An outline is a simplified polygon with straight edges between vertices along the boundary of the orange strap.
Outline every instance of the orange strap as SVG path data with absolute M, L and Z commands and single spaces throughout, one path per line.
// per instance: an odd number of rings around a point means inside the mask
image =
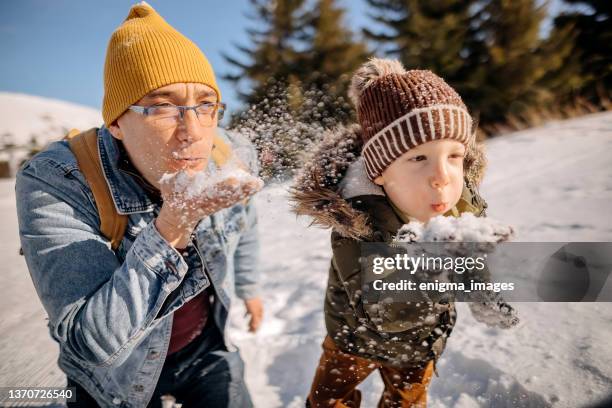
M 117 213 L 110 190 L 104 176 L 100 161 L 97 140 L 97 128 L 93 128 L 81 133 L 78 129 L 71 129 L 64 139 L 68 140 L 70 148 L 75 156 L 81 172 L 84 176 L 94 196 L 100 219 L 100 229 L 102 233 L 110 242 L 113 250 L 118 248 L 123 238 L 128 221 L 127 215 Z M 215 135 L 211 155 L 217 167 L 223 166 L 229 159 L 232 153 L 231 148 L 219 135 Z
M 99 158 L 99 154 L 97 144 L 97 128 L 93 128 L 81 133 L 75 129 L 71 130 L 65 138 L 68 139 L 70 147 L 77 160 L 80 170 L 84 176 L 94 196 L 95 201 L 100 219 L 100 229 L 102 233 L 111 243 L 112 250 L 116 250 L 119 246 L 124 235 L 128 220 L 127 215 L 118 213 L 113 202 L 110 190 L 106 182 Z
M 229 159 L 232 153 L 230 146 L 216 133 L 213 139 L 213 147 L 211 152 L 211 156 L 217 166 L 220 167 L 224 165 Z

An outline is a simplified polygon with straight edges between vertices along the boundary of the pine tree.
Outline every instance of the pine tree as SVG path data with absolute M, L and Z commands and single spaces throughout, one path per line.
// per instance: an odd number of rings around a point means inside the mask
M 549 104 L 555 99 L 554 87 L 563 85 L 559 79 L 562 73 L 571 77 L 571 71 L 561 71 L 569 53 L 568 44 L 572 38 L 567 31 L 554 38 L 543 38 L 541 31 L 548 10 L 536 0 L 486 0 L 482 1 L 456 0 L 367 0 L 379 13 L 373 17 L 387 29 L 381 33 L 365 32 L 369 37 L 386 45 L 393 44 L 385 50 L 391 55 L 398 57 L 407 68 L 430 69 L 442 77 L 461 94 L 468 107 L 483 126 L 505 121 L 509 115 L 520 115 L 528 109 Z
M 586 80 L 585 76 L 581 72 L 582 66 L 580 53 L 576 52 L 575 47 L 576 38 L 578 34 L 573 24 L 559 26 L 553 26 L 548 37 L 543 43 L 541 48 L 543 54 L 547 56 L 547 61 L 550 66 L 550 68 L 539 81 L 540 85 L 547 89 L 555 98 L 553 109 L 560 109 L 573 103 L 575 98 L 585 86 Z
M 470 24 L 471 20 L 470 11 L 476 1 L 456 0 L 366 0 L 378 12 L 373 15 L 374 20 L 383 25 L 386 29 L 381 32 L 375 32 L 370 29 L 363 30 L 367 37 L 382 44 L 386 55 L 397 57 L 407 69 L 428 69 L 445 78 L 455 86 L 460 86 L 467 70 L 469 72 L 470 45 L 473 34 Z
M 564 0 L 569 5 L 574 6 L 575 11 L 563 13 L 555 18 L 554 25 L 557 30 L 569 30 L 575 34 L 571 53 L 573 62 L 580 61 L 580 79 L 574 77 L 569 87 L 569 94 L 581 94 L 596 100 L 600 97 L 609 97 L 608 93 L 612 87 L 612 2 L 605 0 Z
M 336 0 L 318 0 L 312 3 L 301 0 L 250 0 L 258 18 L 263 24 L 264 30 L 249 30 L 252 47 L 238 47 L 250 60 L 247 64 L 225 55 L 230 63 L 239 69 L 239 74 L 225 76 L 237 83 L 247 82 L 251 85 L 246 92 L 241 92 L 241 97 L 248 107 L 233 118 L 231 126 L 250 137 L 258 147 L 265 177 L 285 177 L 299 166 L 301 156 L 308 146 L 322 136 L 324 128 L 347 122 L 351 117 L 352 109 L 346 95 L 351 73 L 367 58 L 365 44 L 353 40 L 353 33 L 343 26 L 344 10 L 338 6 Z
M 299 31 L 302 26 L 304 0 L 251 0 L 251 6 L 254 12 L 253 20 L 259 21 L 262 29 L 247 29 L 251 44 L 247 46 L 238 46 L 238 50 L 247 58 L 249 62 L 242 62 L 235 58 L 224 54 L 224 58 L 240 72 L 236 74 L 228 74 L 223 77 L 234 82 L 239 90 L 239 96 L 246 105 L 245 109 L 234 114 L 230 122 L 230 128 L 234 128 L 253 141 L 259 153 L 262 166 L 262 175 L 266 178 L 282 177 L 282 173 L 293 166 L 303 145 L 300 138 L 291 113 L 296 107 L 297 94 L 295 85 L 298 81 L 295 74 L 297 61 L 296 43 L 299 39 Z
M 286 94 L 289 105 L 297 111 L 304 110 L 302 104 L 317 99 L 317 105 L 323 102 L 323 108 L 315 109 L 313 115 L 319 115 L 308 119 L 318 121 L 335 115 L 338 122 L 346 122 L 351 109 L 347 102 L 346 94 L 351 74 L 368 56 L 367 49 L 364 43 L 353 39 L 353 33 L 343 25 L 345 11 L 338 5 L 336 0 L 317 0 L 308 7 L 304 0 L 251 0 L 257 19 L 263 24 L 264 30 L 248 30 L 252 45 L 247 47 L 241 46 L 237 48 L 251 60 L 245 64 L 236 58 L 225 55 L 226 60 L 239 69 L 239 74 L 224 76 L 240 86 L 245 82 L 250 82 L 249 90 L 240 92 L 241 99 L 249 105 L 255 105 L 270 97 L 279 97 L 279 93 Z M 305 109 L 309 112 L 313 109 Z
M 530 107 L 550 102 L 554 96 L 539 83 L 546 73 L 552 68 L 548 53 L 543 52 L 543 40 L 540 36 L 541 25 L 546 15 L 545 5 L 538 5 L 535 0 L 495 0 L 489 2 L 477 13 L 476 18 L 478 22 L 478 34 L 482 36 L 480 53 L 481 61 L 480 75 L 471 83 L 472 91 L 468 97 L 480 114 L 483 122 L 487 123 L 504 121 L 508 115 L 519 115 Z
M 294 70 L 296 62 L 296 52 L 295 45 L 300 25 L 301 11 L 305 0 L 250 0 L 254 13 L 253 19 L 259 21 L 263 27 L 262 29 L 248 29 L 251 46 L 237 46 L 238 50 L 248 58 L 249 62 L 242 62 L 237 58 L 224 54 L 224 58 L 232 65 L 240 70 L 238 74 L 228 74 L 223 77 L 230 80 L 239 87 L 246 82 L 248 90 L 239 92 L 241 99 L 249 105 L 256 105 L 287 85 Z
M 304 103 L 311 105 L 308 109 L 301 110 L 308 116 L 303 119 L 309 121 L 319 121 L 324 127 L 329 127 L 339 123 L 347 123 L 353 116 L 353 109 L 348 100 L 347 93 L 352 73 L 368 58 L 368 51 L 366 46 L 363 42 L 355 40 L 352 31 L 344 26 L 344 17 L 345 11 L 338 5 L 336 0 L 317 0 L 306 16 L 304 32 L 302 39 L 305 44 L 305 49 L 299 54 L 298 75 L 301 81 L 301 87 L 305 91 Z

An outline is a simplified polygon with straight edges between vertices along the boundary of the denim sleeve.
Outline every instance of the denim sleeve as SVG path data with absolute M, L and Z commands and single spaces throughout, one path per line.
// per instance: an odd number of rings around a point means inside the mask
M 244 231 L 241 236 L 236 250 L 234 254 L 235 286 L 236 296 L 242 299 L 249 299 L 260 296 L 259 244 L 257 216 L 254 199 L 250 199 L 246 209 L 247 215 L 247 224 Z
M 163 239 L 152 222 L 138 235 L 121 265 L 111 249 L 109 241 L 99 232 L 99 220 L 96 209 L 82 175 L 77 170 L 69 171 L 57 164 L 47 160 L 33 160 L 18 172 L 16 183 L 16 194 L 20 239 L 28 268 L 35 287 L 49 318 L 49 327 L 52 337 L 75 358 L 86 364 L 96 366 L 113 366 L 122 363 L 145 334 L 168 314 L 159 313 L 166 298 L 180 284 L 188 268 L 180 254 Z

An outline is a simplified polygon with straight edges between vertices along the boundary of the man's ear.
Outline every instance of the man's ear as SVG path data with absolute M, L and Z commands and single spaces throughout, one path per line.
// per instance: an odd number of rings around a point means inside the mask
M 108 128 L 113 137 L 119 140 L 123 140 L 123 133 L 121 129 L 118 124 L 117 120 L 111 124 Z
M 383 186 L 384 184 L 384 179 L 382 175 L 377 177 L 372 181 L 376 184 L 380 186 Z

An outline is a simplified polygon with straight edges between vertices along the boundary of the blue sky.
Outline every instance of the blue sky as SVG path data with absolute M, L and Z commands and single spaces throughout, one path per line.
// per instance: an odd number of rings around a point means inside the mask
M 11 91 L 56 98 L 100 108 L 103 94 L 103 65 L 108 40 L 112 32 L 127 16 L 130 6 L 137 1 L 113 0 L 103 1 L 87 0 L 18 0 L 0 0 L 0 54 L 2 58 L 0 65 L 0 91 Z M 220 78 L 221 74 L 230 72 L 233 68 L 222 58 L 222 51 L 234 56 L 239 56 L 234 44 L 250 45 L 245 29 L 254 27 L 255 22 L 249 20 L 250 5 L 248 0 L 200 0 L 166 1 L 148 0 L 150 4 L 173 26 L 192 40 L 202 49 L 210 61 L 217 75 L 221 91 L 231 110 L 238 108 L 239 104 L 233 84 Z M 347 9 L 346 22 L 355 32 L 372 23 L 367 16 L 364 0 L 341 0 Z M 552 0 L 553 10 L 558 8 L 560 0 Z
M 103 94 L 103 65 L 108 40 L 112 32 L 127 16 L 130 6 L 138 2 L 113 0 L 103 2 L 91 0 L 78 1 L 58 0 L 50 1 L 38 0 L 0 1 L 0 51 L 2 58 L 0 65 L 0 91 L 11 91 L 56 98 L 100 108 Z M 222 58 L 222 51 L 234 56 L 239 56 L 233 44 L 249 45 L 246 29 L 253 26 L 247 15 L 250 10 L 249 0 L 208 0 L 164 1 L 148 0 L 150 4 L 173 26 L 197 44 L 209 59 L 216 73 L 224 100 L 235 109 L 239 103 L 233 84 L 220 78 L 221 74 L 230 72 L 233 68 Z M 342 0 L 351 6 L 346 18 L 351 27 L 362 27 L 367 21 L 364 16 L 362 0 Z

